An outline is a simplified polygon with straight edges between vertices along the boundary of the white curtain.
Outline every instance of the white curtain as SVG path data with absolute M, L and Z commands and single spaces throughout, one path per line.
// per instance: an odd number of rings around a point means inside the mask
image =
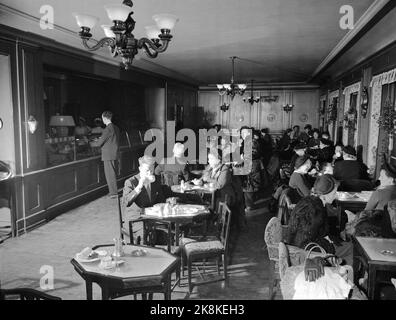
M 396 82 L 396 68 L 378 75 L 374 76 L 370 84 L 371 89 L 370 106 L 370 115 L 369 132 L 370 132 L 368 144 L 367 165 L 371 170 L 375 170 L 377 154 L 378 143 L 379 135 L 379 127 L 377 121 L 373 116 L 380 113 L 381 109 L 382 93 L 382 86 L 391 83 Z
M 345 97 L 344 104 L 344 112 L 342 116 L 343 117 L 350 107 L 350 97 L 352 93 L 358 92 L 357 103 L 356 107 L 357 109 L 357 119 L 359 119 L 360 115 L 360 107 L 359 109 L 360 101 L 360 92 L 361 82 L 357 82 L 352 85 L 345 88 L 343 92 L 343 93 Z M 348 129 L 344 125 L 343 130 L 343 144 L 346 145 L 348 144 Z M 354 146 L 356 146 L 358 137 L 359 127 L 359 121 L 357 121 L 357 127 L 355 131 L 354 140 Z

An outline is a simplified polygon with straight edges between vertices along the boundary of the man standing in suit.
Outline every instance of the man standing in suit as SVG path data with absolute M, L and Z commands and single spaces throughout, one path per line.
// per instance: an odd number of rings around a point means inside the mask
M 103 122 L 106 126 L 100 138 L 96 141 L 91 144 L 95 146 L 101 147 L 102 154 L 101 157 L 104 164 L 104 169 L 105 175 L 109 190 L 109 194 L 111 198 L 116 198 L 118 194 L 117 182 L 116 173 L 116 162 L 118 159 L 119 144 L 119 140 L 120 132 L 118 127 L 112 123 L 113 113 L 109 111 L 105 111 L 102 115 Z

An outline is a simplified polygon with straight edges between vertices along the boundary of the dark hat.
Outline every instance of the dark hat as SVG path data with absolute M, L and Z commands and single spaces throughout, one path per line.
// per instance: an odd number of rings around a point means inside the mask
M 297 169 L 301 167 L 303 165 L 310 159 L 309 156 L 305 155 L 303 156 L 301 156 L 296 159 L 295 164 L 295 169 Z
M 356 151 L 353 147 L 348 145 L 348 146 L 343 147 L 343 149 L 342 149 L 344 153 L 345 153 L 352 156 L 356 156 Z
M 394 166 L 390 163 L 388 163 L 387 159 L 385 154 L 383 154 L 383 164 L 382 169 L 384 169 L 388 174 L 390 176 L 394 178 L 396 178 L 396 167 Z
M 328 139 L 324 138 L 322 138 L 321 137 L 320 142 L 327 146 L 331 146 L 332 145 L 332 141 Z
M 325 175 L 319 176 L 316 180 L 313 188 L 315 193 L 319 195 L 324 195 L 328 194 L 333 191 L 337 186 L 338 188 L 339 183 L 332 175 L 326 174 Z
M 306 149 L 307 147 L 306 143 L 302 142 L 298 143 L 294 148 L 294 150 L 297 150 Z
M 304 129 L 310 129 L 311 130 L 312 129 L 312 125 L 310 124 L 306 124 L 304 127 Z

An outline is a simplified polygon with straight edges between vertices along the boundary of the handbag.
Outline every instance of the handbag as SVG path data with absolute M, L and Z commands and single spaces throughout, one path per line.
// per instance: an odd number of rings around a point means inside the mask
M 293 299 L 347 299 L 352 286 L 346 279 L 346 268 L 342 267 L 327 267 L 325 262 L 330 258 L 335 257 L 332 255 L 328 255 L 322 247 L 315 243 L 309 243 L 305 248 L 307 253 L 304 264 L 304 271 L 297 276 L 295 280 L 295 293 Z M 311 257 L 312 251 L 316 248 L 320 250 L 319 256 Z

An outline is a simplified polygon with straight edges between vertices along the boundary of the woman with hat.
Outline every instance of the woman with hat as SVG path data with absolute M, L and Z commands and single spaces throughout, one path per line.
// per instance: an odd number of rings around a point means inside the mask
M 311 168 L 312 164 L 311 159 L 305 155 L 296 159 L 295 165 L 295 169 L 289 180 L 289 185 L 291 188 L 296 190 L 298 194 L 302 197 L 309 196 L 311 193 L 311 188 L 312 186 L 308 179 L 306 175 Z
M 384 155 L 383 166 L 380 172 L 379 181 L 380 181 L 380 185 L 377 190 L 373 192 L 364 210 L 384 210 L 384 208 L 388 203 L 388 202 L 392 200 L 396 200 L 396 167 L 389 163 L 387 161 L 385 154 Z
M 353 261 L 353 247 L 351 242 L 343 242 L 330 239 L 329 234 L 329 228 L 327 211 L 326 207 L 332 203 L 335 199 L 338 186 L 338 182 L 330 175 L 324 175 L 317 178 L 314 185 L 313 190 L 314 195 L 305 197 L 298 202 L 290 217 L 289 224 L 288 244 L 303 248 L 310 242 L 314 242 L 320 245 L 328 253 L 335 254 L 336 256 L 345 260 L 346 264 L 352 265 Z

